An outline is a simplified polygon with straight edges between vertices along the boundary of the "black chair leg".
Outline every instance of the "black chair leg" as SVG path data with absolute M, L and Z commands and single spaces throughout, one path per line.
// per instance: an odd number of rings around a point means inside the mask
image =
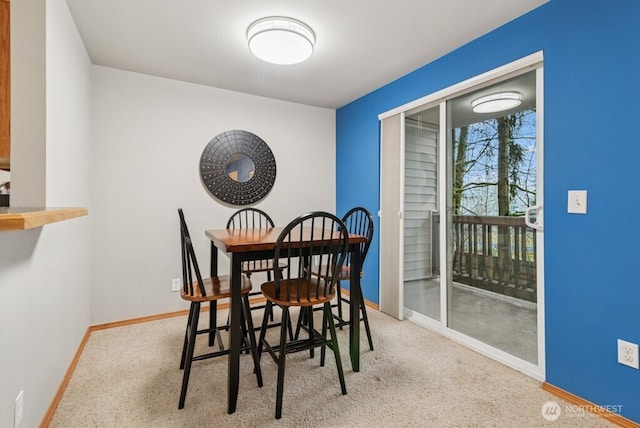
M 364 302 L 364 298 L 361 296 L 360 302 L 360 306 L 362 314 L 364 324 L 367 336 L 370 349 L 372 351 L 374 350 L 371 333 L 370 329 L 367 315 L 366 311 L 366 307 Z
M 251 351 L 254 362 L 254 371 L 256 375 L 258 386 L 262 388 L 263 384 L 260 363 L 260 359 L 258 353 L 258 347 L 256 341 L 255 334 L 248 295 L 243 296 L 243 310 L 247 325 L 246 329 L 248 334 L 250 343 Z
M 309 337 L 309 341 L 312 342 L 314 338 L 314 328 L 313 307 L 309 306 L 306 308 L 308 312 L 308 319 L 307 321 Z M 310 350 L 310 358 L 314 358 L 315 353 L 315 349 L 314 347 L 310 347 L 309 352 Z
M 267 271 L 267 280 L 270 282 L 272 280 L 271 271 Z M 273 312 L 272 310 L 270 317 L 270 321 L 272 322 L 274 321 L 274 317 Z
M 244 302 L 245 298 L 246 298 L 248 302 L 248 296 L 244 295 L 242 299 L 241 323 L 242 341 L 242 346 L 246 348 L 246 354 L 249 354 L 251 351 L 247 343 L 248 332 L 247 329 L 248 320 L 244 306 Z
M 211 301 L 210 304 L 209 321 L 210 327 L 209 325 L 210 330 L 209 335 L 209 346 L 213 346 L 215 342 L 216 335 L 220 336 L 217 330 L 217 301 Z M 220 343 L 221 347 L 223 345 Z
M 295 332 L 292 337 L 293 337 L 293 340 L 297 340 L 299 338 L 300 330 L 301 330 L 303 325 L 307 325 L 308 323 L 307 319 L 308 321 L 309 312 L 311 312 L 309 307 L 301 307 L 299 312 L 297 324 Z
M 267 301 L 265 306 L 262 323 L 260 331 L 260 336 L 258 342 L 258 356 L 260 357 L 262 353 L 263 345 L 269 320 L 269 316 L 272 312 L 272 308 L 273 304 L 269 301 Z
M 329 303 L 325 303 L 325 313 L 329 320 L 329 329 L 331 337 L 331 342 L 330 346 L 333 352 L 335 357 L 338 374 L 341 386 L 341 391 L 343 395 L 347 394 L 346 386 L 342 364 L 339 349 L 336 330 L 335 325 L 331 318 L 332 314 L 331 308 Z
M 218 339 L 218 343 L 219 347 L 220 350 L 224 350 L 224 346 L 220 332 L 220 330 L 216 328 L 215 331 L 215 333 Z
M 329 323 L 333 323 L 333 313 L 329 302 L 329 311 L 327 315 L 326 307 L 324 305 L 323 308 L 322 330 L 321 332 L 323 339 L 326 341 L 327 328 Z M 320 366 L 323 367 L 325 363 L 326 349 L 326 343 L 325 341 L 321 347 L 321 351 Z
M 283 392 L 286 355 L 287 331 L 287 326 L 289 319 L 289 307 L 282 307 L 282 322 L 280 336 L 280 344 L 278 356 L 278 371 L 277 386 L 276 409 L 275 418 L 280 420 L 282 413 Z
M 342 300 L 343 302 L 342 295 L 340 281 L 337 281 L 336 286 L 336 292 L 338 299 L 337 307 L 338 309 L 338 315 L 339 327 L 342 331 L 344 323 L 342 307 Z
M 193 356 L 197 331 L 200 308 L 200 303 L 192 303 L 190 310 L 191 315 L 190 318 L 186 356 L 186 360 L 184 366 L 183 380 L 181 390 L 178 409 L 184 408 L 185 401 L 191 366 L 193 360 Z
M 362 315 L 361 321 L 363 321 L 367 337 L 370 350 L 373 351 L 374 349 L 371 332 L 366 311 L 366 306 L 364 302 L 364 298 L 361 294 L 360 298 L 359 311 Z M 338 308 L 338 325 L 341 330 L 344 325 L 348 324 L 348 322 L 344 321 L 342 317 L 341 305 L 342 301 L 352 304 L 351 299 L 342 298 L 339 293 L 339 300 L 340 302 Z
M 192 304 L 190 307 L 188 316 L 187 325 L 185 329 L 185 334 L 183 347 L 180 365 L 181 370 L 185 368 L 185 364 L 189 339 L 189 335 L 193 314 L 194 305 Z
M 300 334 L 301 327 L 304 321 L 305 312 L 305 308 L 300 308 L 299 315 L 298 313 L 298 318 L 295 332 L 293 337 L 296 341 L 299 336 L 299 332 Z
M 293 341 L 294 339 L 294 335 L 291 322 L 291 317 L 289 316 L 287 324 L 288 331 L 289 333 L 289 337 L 290 341 Z

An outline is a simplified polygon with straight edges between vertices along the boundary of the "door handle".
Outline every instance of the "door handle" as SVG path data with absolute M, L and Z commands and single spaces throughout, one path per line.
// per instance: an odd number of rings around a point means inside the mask
M 542 205 L 534 205 L 536 206 L 527 207 L 525 210 L 525 223 L 528 227 L 539 230 L 543 229 L 541 221 L 542 219 Z M 531 218 L 532 214 L 535 214 L 536 220 L 532 222 Z

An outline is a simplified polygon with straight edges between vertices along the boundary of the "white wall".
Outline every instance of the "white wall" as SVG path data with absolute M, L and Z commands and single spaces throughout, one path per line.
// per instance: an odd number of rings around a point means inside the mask
M 277 163 L 276 183 L 270 194 L 256 205 L 269 213 L 277 224 L 283 225 L 298 215 L 311 210 L 335 211 L 335 110 L 317 108 L 97 66 L 92 67 L 92 139 L 94 160 L 91 169 L 94 197 L 91 213 L 93 242 L 92 297 L 92 323 L 101 323 L 187 308 L 178 295 L 170 292 L 170 279 L 180 277 L 179 235 L 177 208 L 183 207 L 203 270 L 208 273 L 209 243 L 204 234 L 205 229 L 224 228 L 228 218 L 237 208 L 223 205 L 207 193 L 200 180 L 199 162 L 203 149 L 214 136 L 226 130 L 243 129 L 258 135 L 270 146 Z M 221 256 L 220 273 L 228 272 L 228 258 Z
M 0 375 L 0 427 L 13 427 L 13 402 L 20 390 L 24 390 L 24 417 L 21 427 L 34 427 L 40 423 L 74 355 L 90 321 L 89 314 L 90 281 L 89 272 L 89 218 L 85 217 L 26 231 L 0 232 Z M 23 28 L 12 35 L 12 63 L 32 66 L 28 72 L 12 72 L 12 100 L 19 100 L 17 108 L 12 108 L 12 202 L 21 200 L 23 204 L 44 204 L 45 189 L 47 204 L 61 206 L 90 206 L 90 188 L 86 176 L 82 166 L 89 164 L 89 93 L 90 63 L 63 0 L 22 0 L 11 3 L 13 26 Z M 45 5 L 46 9 L 46 38 L 47 62 L 43 50 L 30 45 L 34 35 L 21 30 L 32 28 L 37 35 L 45 31 Z M 68 117 L 77 123 L 69 125 Z M 33 173 L 29 168 L 41 168 Z M 42 178 L 46 175 L 47 189 Z M 75 185 L 65 185 L 76 180 Z
M 92 193 L 90 186 L 91 139 L 90 88 L 90 61 L 65 2 L 60 0 L 47 0 L 47 68 L 46 133 L 47 137 L 46 152 L 46 205 L 54 207 L 59 206 L 89 206 Z
M 12 35 L 12 59 L 14 66 L 12 80 L 12 190 L 12 206 L 43 204 L 51 206 L 87 206 L 90 215 L 28 231 L 0 232 L 0 427 L 13 426 L 13 400 L 24 389 L 25 412 L 22 427 L 39 425 L 89 324 L 167 312 L 185 307 L 176 293 L 169 292 L 171 278 L 180 276 L 177 207 L 183 207 L 205 267 L 209 249 L 203 230 L 223 226 L 234 208 L 220 204 L 206 193 L 198 176 L 198 163 L 202 150 L 214 135 L 229 129 L 246 129 L 262 137 L 270 145 L 279 166 L 274 190 L 257 206 L 269 212 L 277 223 L 283 224 L 304 211 L 335 208 L 335 112 L 116 70 L 92 66 L 63 0 L 23 0 L 12 3 L 12 19 L 17 29 Z M 46 33 L 46 60 L 41 38 Z M 221 271 L 229 268 L 223 256 Z

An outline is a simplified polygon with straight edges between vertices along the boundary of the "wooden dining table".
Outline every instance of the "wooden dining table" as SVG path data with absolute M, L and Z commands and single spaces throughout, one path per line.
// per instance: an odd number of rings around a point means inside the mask
M 242 341 L 241 318 L 241 264 L 246 261 L 269 259 L 274 257 L 277 238 L 284 228 L 280 227 L 265 229 L 222 229 L 206 230 L 205 234 L 211 241 L 211 275 L 218 275 L 218 252 L 224 252 L 230 259 L 231 283 L 230 316 L 230 340 L 228 360 L 228 414 L 234 413 L 236 409 L 239 383 L 239 367 Z M 361 268 L 361 244 L 366 241 L 366 237 L 354 234 L 349 234 L 349 250 L 351 254 L 351 262 L 350 293 L 352 302 L 359 302 L 361 298 L 360 274 Z M 353 372 L 359 372 L 360 344 L 360 333 L 359 326 L 360 322 L 359 305 L 351 303 L 350 308 L 349 339 L 349 351 Z M 313 241 L 312 236 L 320 236 L 310 230 L 302 230 L 309 246 L 320 245 L 320 242 Z

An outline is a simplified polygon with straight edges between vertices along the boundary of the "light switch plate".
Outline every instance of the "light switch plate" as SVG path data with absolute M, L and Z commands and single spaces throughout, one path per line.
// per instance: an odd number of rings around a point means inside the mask
M 568 190 L 568 213 L 579 214 L 587 214 L 587 190 Z

